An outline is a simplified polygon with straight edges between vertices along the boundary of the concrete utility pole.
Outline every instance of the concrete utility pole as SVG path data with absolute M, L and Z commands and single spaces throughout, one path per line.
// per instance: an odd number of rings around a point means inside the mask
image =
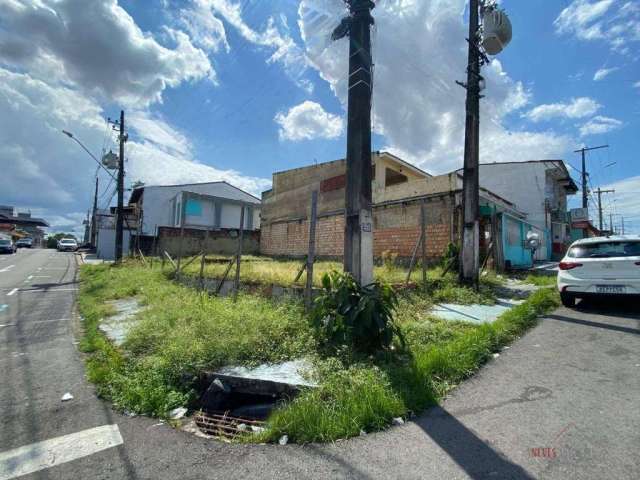
M 609 229 L 611 234 L 615 234 L 615 232 L 613 222 L 613 215 L 614 214 L 610 213 L 610 227 Z
M 470 0 L 469 40 L 467 80 L 465 87 L 467 91 L 464 159 L 462 212 L 463 218 L 461 256 L 459 276 L 461 283 L 472 285 L 478 285 L 479 265 L 479 140 L 479 126 L 480 76 L 480 66 L 481 56 L 479 48 L 479 0 Z
M 581 153 L 582 165 L 581 171 L 582 189 L 582 208 L 588 209 L 588 194 L 589 192 L 587 184 L 588 178 L 588 174 L 586 170 L 586 152 L 588 151 L 610 147 L 607 145 L 602 145 L 595 147 L 584 147 L 580 149 L 574 151 L 574 153 Z
M 343 21 L 343 25 L 348 21 L 348 32 L 350 40 L 347 145 L 346 169 L 344 267 L 345 271 L 351 273 L 358 284 L 365 285 L 373 281 L 372 187 L 371 140 L 372 57 L 371 52 L 370 27 L 374 22 L 370 11 L 376 6 L 371 0 L 349 0 L 349 4 L 351 16 Z M 333 38 L 340 38 L 340 32 L 336 31 Z
M 128 138 L 125 132 L 125 120 L 124 111 L 122 110 L 120 115 L 119 128 L 119 165 L 117 179 L 117 202 L 116 225 L 115 250 L 115 260 L 116 262 L 120 261 L 123 255 L 123 225 L 124 215 L 123 211 L 124 191 L 124 162 L 125 158 L 124 151 L 124 145 Z
M 586 170 L 586 152 L 592 150 L 604 148 L 608 148 L 608 145 L 600 145 L 602 146 L 593 147 L 589 148 L 585 147 L 574 151 L 574 153 L 581 153 L 581 176 L 582 204 L 582 208 L 588 210 L 588 197 L 589 191 L 587 183 L 588 183 L 588 174 Z M 588 238 L 588 233 L 587 229 L 583 229 L 583 238 Z
M 96 174 L 95 184 L 95 188 L 93 205 L 92 214 L 90 236 L 90 242 L 92 247 L 96 248 L 96 237 L 97 231 L 96 218 L 97 208 L 98 192 L 99 180 Z
M 603 229 L 603 214 L 601 196 L 604 193 L 615 193 L 615 190 L 611 189 L 612 190 L 601 190 L 601 188 L 598 188 L 596 192 L 598 196 L 598 202 L 599 224 L 599 230 L 602 231 Z M 610 223 L 610 226 L 612 226 L 612 223 Z

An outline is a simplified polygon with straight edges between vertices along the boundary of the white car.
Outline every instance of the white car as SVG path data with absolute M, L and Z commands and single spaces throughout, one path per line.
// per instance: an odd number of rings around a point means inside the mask
M 622 236 L 612 236 L 582 239 L 573 243 L 559 265 L 557 284 L 561 296 L 562 304 L 567 307 L 574 307 L 577 298 L 606 296 L 617 296 L 640 295 L 640 237 Z
M 75 239 L 71 238 L 64 238 L 60 240 L 59 241 L 57 247 L 58 251 L 62 252 L 65 251 L 69 251 L 74 252 L 78 249 L 78 245 Z

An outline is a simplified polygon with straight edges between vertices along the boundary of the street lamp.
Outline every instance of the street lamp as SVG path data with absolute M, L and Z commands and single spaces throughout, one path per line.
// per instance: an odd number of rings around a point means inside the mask
M 93 160 L 115 180 L 117 180 L 115 176 L 107 169 L 83 143 L 70 132 L 62 129 L 62 133 L 70 138 L 76 142 L 90 155 Z

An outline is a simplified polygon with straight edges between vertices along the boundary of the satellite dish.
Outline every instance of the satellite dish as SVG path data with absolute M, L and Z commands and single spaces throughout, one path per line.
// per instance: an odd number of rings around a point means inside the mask
M 496 8 L 492 8 L 484 11 L 482 16 L 483 28 L 483 35 L 482 46 L 489 55 L 497 55 L 508 45 L 512 38 L 512 25 L 507 15 L 503 10 Z
M 527 244 L 530 249 L 537 249 L 540 245 L 541 241 L 540 240 L 540 236 L 537 232 L 529 231 L 526 235 L 526 240 Z

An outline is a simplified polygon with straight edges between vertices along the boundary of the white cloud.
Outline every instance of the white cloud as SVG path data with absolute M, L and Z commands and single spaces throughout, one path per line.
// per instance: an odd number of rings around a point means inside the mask
M 31 76 L 36 76 L 50 83 L 54 80 L 62 84 L 75 86 L 85 93 L 111 101 L 143 105 L 161 100 L 162 91 L 167 87 L 174 87 L 184 81 L 197 80 L 207 77 L 215 78 L 215 73 L 205 53 L 192 44 L 188 35 L 179 30 L 164 28 L 164 35 L 173 47 L 162 46 L 152 35 L 141 30 L 130 15 L 113 0 L 92 1 L 80 0 L 40 0 L 36 2 L 24 0 L 2 1 L 0 20 L 0 54 L 6 66 L 28 70 Z
M 344 126 L 342 117 L 326 112 L 320 104 L 310 101 L 306 101 L 301 104 L 293 107 L 287 113 L 281 112 L 276 115 L 275 120 L 280 126 L 279 134 L 280 140 L 286 140 L 297 141 L 321 138 L 328 139 L 336 138 L 342 134 Z
M 640 234 L 640 216 L 638 212 L 640 212 L 640 195 L 637 194 L 640 190 L 640 176 L 633 176 L 601 187 L 607 190 L 613 189 L 615 192 L 614 214 L 625 216 L 625 234 L 633 233 Z M 614 217 L 614 224 L 618 224 L 620 221 L 619 217 Z
M 574 35 L 577 39 L 589 41 L 596 40 L 605 41 L 615 50 L 625 54 L 631 51 L 629 44 L 640 41 L 640 5 L 633 1 L 611 0 L 573 0 L 567 7 L 563 9 L 554 22 L 557 34 Z
M 312 84 L 303 77 L 307 67 L 306 59 L 303 52 L 290 35 L 285 21 L 279 16 L 280 22 L 283 26 L 284 32 L 279 31 L 274 17 L 269 17 L 263 30 L 259 31 L 249 26 L 243 16 L 243 5 L 229 0 L 192 0 L 192 6 L 181 11 L 181 20 L 189 25 L 189 31 L 195 34 L 195 38 L 203 44 L 211 44 L 218 48 L 220 44 L 224 44 L 226 48 L 230 50 L 224 30 L 222 20 L 232 26 L 246 41 L 271 51 L 266 63 L 280 63 L 290 78 L 298 85 L 308 91 L 312 90 Z
M 378 2 L 373 13 L 376 24 L 373 35 L 374 75 L 373 120 L 375 130 L 385 136 L 387 148 L 411 158 L 420 166 L 436 173 L 460 167 L 463 160 L 465 91 L 454 83 L 465 78 L 468 33 L 464 14 L 466 0 L 387 0 Z M 548 155 L 557 158 L 569 147 L 572 139 L 550 132 L 509 131 L 504 125 L 507 116 L 519 111 L 529 103 L 531 94 L 521 83 L 510 78 L 497 59 L 482 70 L 488 84 L 481 105 L 481 161 L 530 159 Z M 309 62 L 328 83 L 338 99 L 345 105 L 347 96 L 348 39 L 330 42 L 331 31 L 345 14 L 344 2 L 329 0 L 302 0 L 299 9 L 299 24 Z
M 565 103 L 561 102 L 557 103 L 539 105 L 522 115 L 532 121 L 537 122 L 545 120 L 549 120 L 555 118 L 568 118 L 575 119 L 590 116 L 597 112 L 602 106 L 594 100 L 588 97 L 579 97 Z
M 195 43 L 210 52 L 216 53 L 223 47 L 227 52 L 230 50 L 223 22 L 212 13 L 208 0 L 192 0 L 192 5 L 188 8 L 179 9 L 179 21 L 186 29 Z
M 580 127 L 580 132 L 581 136 L 600 134 L 604 134 L 622 127 L 623 126 L 623 122 L 613 118 L 602 116 L 596 116 Z
M 106 114 L 116 114 L 113 102 L 127 103 L 127 124 L 130 136 L 126 149 L 126 184 L 141 180 L 148 184 L 160 184 L 223 180 L 257 194 L 270 184 L 269 180 L 246 176 L 235 170 L 222 170 L 196 161 L 192 144 L 185 134 L 178 131 L 159 115 L 149 113 L 147 105 L 160 101 L 164 88 L 213 75 L 206 53 L 194 46 L 187 34 L 174 28 L 163 28 L 163 37 L 174 44 L 172 48 L 160 45 L 154 37 L 142 31 L 115 0 L 74 0 L 26 2 L 22 0 L 0 1 L 0 115 L 7 120 L 0 131 L 0 195 L 4 203 L 40 211 L 42 216 L 51 220 L 54 229 L 81 231 L 82 210 L 91 206 L 96 164 L 75 142 L 62 135 L 61 129 L 69 130 L 98 156 L 102 145 L 114 148 L 113 138 L 105 123 Z M 107 206 L 113 185 L 106 191 L 108 177 L 101 173 L 99 206 Z M 102 107 L 110 104 L 108 113 Z
M 235 170 L 223 170 L 198 162 L 193 155 L 193 147 L 186 136 L 171 126 L 163 119 L 145 112 L 135 112 L 131 117 L 129 126 L 132 132 L 132 140 L 127 143 L 128 177 L 132 181 L 141 181 L 148 185 L 161 185 L 215 181 L 226 181 L 257 196 L 271 184 L 270 180 L 256 177 L 246 176 Z
M 639 88 L 640 90 L 640 81 L 636 82 L 633 85 L 634 88 Z
M 618 67 L 614 67 L 610 68 L 601 68 L 596 71 L 593 78 L 594 81 L 598 81 L 602 80 L 612 73 L 618 70 Z

